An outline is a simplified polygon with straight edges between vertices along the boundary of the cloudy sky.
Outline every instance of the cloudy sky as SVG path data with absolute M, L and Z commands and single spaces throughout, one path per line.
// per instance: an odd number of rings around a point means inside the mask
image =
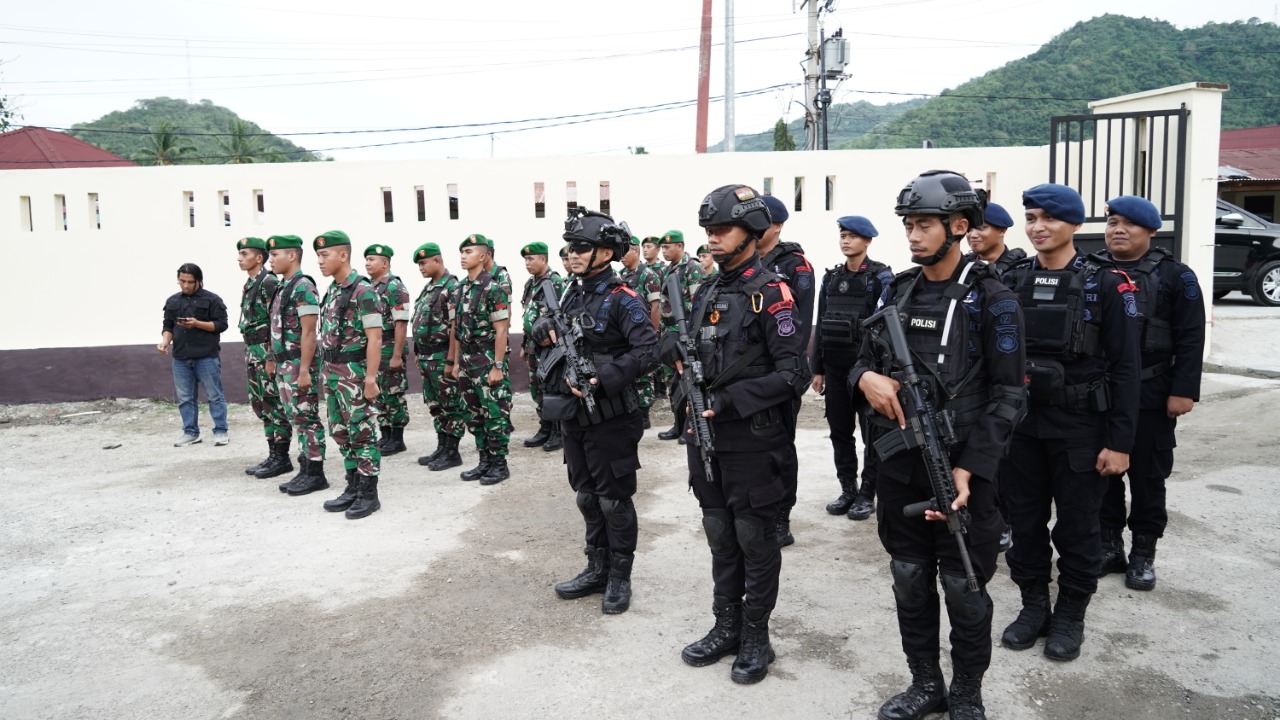
M 277 133 L 348 132 L 291 138 L 341 159 L 362 159 L 607 154 L 642 145 L 655 154 L 693 151 L 700 0 L 572 0 L 460 2 L 389 0 L 355 3 L 332 0 L 116 0 L 110 3 L 76 0 L 51 3 L 9 3 L 0 19 L 0 93 L 16 101 L 25 123 L 60 128 L 130 106 L 137 99 L 160 96 L 213 101 Z M 1276 22 L 1279 4 L 1273 0 L 1124 0 L 837 0 L 823 21 L 829 35 L 840 27 L 851 41 L 850 77 L 836 91 L 836 102 L 863 100 L 880 103 L 903 99 L 902 93 L 934 94 L 1023 56 L 1075 23 L 1110 11 L 1162 19 L 1181 27 L 1248 19 Z M 806 16 L 798 0 L 736 0 L 737 132 L 756 132 L 801 115 Z M 724 0 L 715 0 L 712 96 L 724 91 Z M 712 104 L 709 142 L 724 137 L 723 105 Z M 350 132 L 407 128 L 415 130 L 382 133 Z

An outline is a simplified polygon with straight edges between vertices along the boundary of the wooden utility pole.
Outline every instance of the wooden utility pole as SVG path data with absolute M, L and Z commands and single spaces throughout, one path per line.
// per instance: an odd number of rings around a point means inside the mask
M 698 154 L 707 153 L 707 129 L 709 109 L 709 92 L 712 28 L 712 0 L 703 0 L 702 9 L 701 35 L 700 39 L 695 150 Z

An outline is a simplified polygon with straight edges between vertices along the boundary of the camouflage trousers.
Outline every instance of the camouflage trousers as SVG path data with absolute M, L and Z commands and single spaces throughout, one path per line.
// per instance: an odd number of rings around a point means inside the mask
M 523 344 L 524 358 L 528 368 L 529 384 L 529 391 L 538 413 L 541 418 L 542 404 L 544 392 L 541 380 L 537 377 L 538 363 L 537 346 L 531 342 Z
M 354 469 L 362 475 L 376 478 L 379 474 L 381 455 L 377 447 L 377 412 L 374 404 L 364 397 L 365 363 L 324 362 L 323 375 L 324 379 L 327 411 L 330 434 L 338 444 L 344 461 L 344 469 Z
M 277 383 L 283 405 L 289 413 L 296 436 L 300 455 L 310 460 L 321 461 L 325 460 L 325 427 L 320 417 L 317 387 L 321 381 L 316 372 L 312 370 L 312 384 L 309 390 L 303 391 L 298 386 L 299 362 L 295 360 L 277 363 Z
M 475 444 L 478 450 L 486 450 L 494 456 L 507 456 L 512 427 L 510 420 L 512 397 L 507 362 L 505 358 L 501 365 L 502 379 L 495 387 L 489 387 L 487 374 L 494 365 L 494 357 L 492 349 L 471 353 L 464 347 L 460 353 L 458 375 L 458 390 L 465 409 L 468 429 L 475 438 Z
M 655 378 L 657 371 L 639 376 L 634 382 L 634 387 L 637 393 L 639 400 L 639 406 L 643 409 L 649 409 L 653 404 L 655 400 Z
M 466 422 L 465 415 L 459 394 L 457 381 L 444 375 L 446 355 L 442 350 L 425 358 L 418 357 L 418 364 L 423 380 L 423 400 L 432 416 L 436 432 L 460 439 L 465 434 Z
M 379 418 L 379 424 L 383 426 L 404 427 L 409 423 L 409 414 L 405 396 L 408 388 L 407 368 L 403 366 L 396 371 L 389 367 L 390 359 L 384 356 L 380 364 L 378 383 L 381 392 L 374 402 Z
M 247 363 L 247 388 L 251 406 L 256 416 L 263 421 L 264 434 L 269 441 L 276 442 L 288 441 L 292 433 L 288 413 L 278 390 L 276 379 L 267 372 L 265 363 Z

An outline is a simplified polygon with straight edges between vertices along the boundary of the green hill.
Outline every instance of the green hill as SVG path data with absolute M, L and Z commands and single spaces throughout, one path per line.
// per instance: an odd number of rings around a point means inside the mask
M 1194 81 L 1223 82 L 1232 87 L 1224 97 L 1223 128 L 1237 128 L 1280 123 L 1280 27 L 1253 19 L 1247 22 L 1213 23 L 1183 31 L 1164 21 L 1107 14 L 1075 25 L 1027 57 L 1004 65 L 912 109 L 840 147 L 918 147 L 926 138 L 939 147 L 1033 145 L 1048 143 L 1049 119 L 1055 115 L 1087 113 L 1089 101 Z
M 139 101 L 129 110 L 113 112 L 94 121 L 75 124 L 69 134 L 125 158 L 133 159 L 146 152 L 155 130 L 165 124 L 171 129 L 174 141 L 192 146 L 178 161 L 184 163 L 274 162 L 310 161 L 327 159 L 285 139 L 268 133 L 256 124 L 242 119 L 231 110 L 215 105 L 209 100 L 191 103 L 178 99 L 161 97 Z
M 927 100 L 915 99 L 905 102 L 877 105 L 865 101 L 833 105 L 828 112 L 828 147 L 837 148 L 858 138 L 910 110 L 924 104 Z M 736 136 L 736 152 L 772 151 L 774 147 L 774 133 L 771 129 L 762 133 Z M 803 146 L 805 134 L 803 117 L 788 123 L 788 129 L 798 146 Z M 722 142 L 709 148 L 708 152 L 723 152 Z

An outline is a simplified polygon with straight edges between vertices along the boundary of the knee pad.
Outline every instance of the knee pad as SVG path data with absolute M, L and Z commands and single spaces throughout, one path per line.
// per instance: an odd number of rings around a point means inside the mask
M 737 543 L 732 527 L 733 523 L 731 513 L 724 509 L 704 509 L 703 524 L 708 544 L 713 554 L 720 554 L 732 551 L 736 547 Z
M 764 558 L 771 552 L 777 550 L 776 542 L 766 536 L 767 527 L 762 521 L 748 516 L 734 519 L 734 526 L 737 540 L 747 558 L 754 560 L 760 560 Z
M 632 525 L 635 518 L 634 504 L 629 498 L 617 499 L 602 496 L 598 498 L 599 505 L 604 514 L 606 520 L 610 527 L 616 530 L 623 530 Z
M 978 591 L 969 591 L 966 578 L 943 574 L 941 578 L 947 607 L 950 615 L 954 618 L 968 624 L 984 621 L 989 617 L 992 607 L 992 603 L 984 587 L 980 585 Z
M 597 522 L 600 518 L 600 506 L 595 495 L 587 492 L 579 491 L 576 497 L 576 501 L 577 505 L 585 519 L 589 522 Z
M 904 560 L 891 559 L 891 572 L 894 583 L 893 587 L 896 600 L 901 605 L 917 606 L 923 604 L 931 593 L 936 595 L 936 572 L 934 568 Z

